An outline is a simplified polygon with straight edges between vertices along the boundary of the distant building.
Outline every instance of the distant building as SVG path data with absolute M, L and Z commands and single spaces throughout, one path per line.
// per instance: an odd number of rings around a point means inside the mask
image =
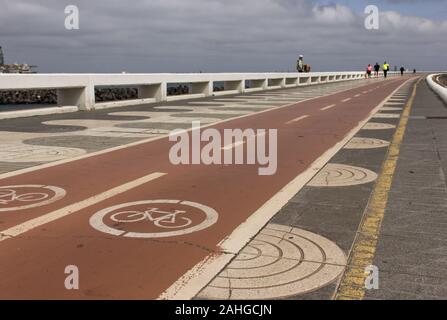
M 35 73 L 32 69 L 36 67 L 31 65 L 25 64 L 20 64 L 16 63 L 12 64 L 5 64 L 4 55 L 1 45 L 0 48 L 0 73 L 23 73 L 27 74 L 31 73 Z

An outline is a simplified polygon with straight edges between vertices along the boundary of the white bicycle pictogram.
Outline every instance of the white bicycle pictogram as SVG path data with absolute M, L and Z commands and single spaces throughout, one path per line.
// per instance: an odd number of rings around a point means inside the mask
M 66 191 L 59 187 L 43 185 L 14 185 L 12 186 L 0 186 L 0 212 L 24 210 L 49 204 L 54 202 L 62 198 L 66 195 Z
M 16 190 L 12 189 L 3 189 L 1 190 L 0 191 L 0 205 L 5 205 L 11 203 L 15 201 L 23 202 L 27 202 L 38 201 L 43 200 L 49 197 L 49 195 L 45 193 L 25 193 L 19 194 Z
M 218 213 L 213 209 L 207 206 L 194 202 L 178 200 L 146 200 L 121 204 L 112 207 L 106 208 L 94 214 L 90 219 L 90 225 L 95 229 L 101 232 L 117 236 L 132 238 L 157 238 L 179 236 L 199 231 L 207 228 L 216 223 L 218 219 Z M 116 228 L 117 226 L 110 226 L 110 221 L 123 224 L 129 228 L 136 229 L 141 228 L 141 222 L 148 222 L 162 230 L 159 232 L 141 232 L 127 231 Z M 165 211 L 160 209 L 160 205 L 167 205 L 175 208 L 171 211 Z M 150 205 L 144 209 L 139 208 L 146 205 Z M 187 210 L 188 206 L 193 210 Z M 140 206 L 137 210 L 136 206 Z
M 163 228 L 173 229 L 176 228 L 183 228 L 188 226 L 192 224 L 192 220 L 186 217 L 178 217 L 178 215 L 187 213 L 186 211 L 180 210 L 174 210 L 174 212 L 162 211 L 157 208 L 150 208 L 145 211 L 128 211 L 118 212 L 112 215 L 111 215 L 110 219 L 113 221 L 123 223 L 133 223 L 137 222 L 146 221 L 153 222 L 156 227 Z

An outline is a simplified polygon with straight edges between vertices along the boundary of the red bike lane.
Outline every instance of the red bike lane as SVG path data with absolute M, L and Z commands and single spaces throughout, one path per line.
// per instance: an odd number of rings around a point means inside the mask
M 211 126 L 221 132 L 225 129 L 278 129 L 277 173 L 268 177 L 258 175 L 259 165 L 172 165 L 169 161 L 169 151 L 174 143 L 165 138 L 0 180 L 0 186 L 31 186 L 58 187 L 66 194 L 55 197 L 55 190 L 49 197 L 55 201 L 36 207 L 1 211 L 9 207 L 20 207 L 17 201 L 0 206 L 0 237 L 0 299 L 37 299 L 155 299 L 186 272 L 207 257 L 221 254 L 219 243 L 292 180 L 303 172 L 325 152 L 338 143 L 382 101 L 408 79 L 398 79 L 372 83 L 365 86 L 285 107 L 232 120 Z M 64 271 L 69 264 L 79 268 L 80 290 L 66 290 L 64 283 L 67 276 Z M 180 221 L 192 227 L 169 229 L 169 220 L 163 220 L 165 212 L 178 212 Z M 333 108 L 321 110 L 330 104 L 336 104 Z M 135 212 L 149 211 L 146 216 Z M 26 192 L 37 193 L 31 187 Z M 137 220 L 130 223 L 125 220 Z

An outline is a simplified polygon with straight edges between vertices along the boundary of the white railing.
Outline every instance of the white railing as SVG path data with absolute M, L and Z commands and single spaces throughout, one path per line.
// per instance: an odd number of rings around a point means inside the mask
M 0 74 L 0 90 L 57 89 L 58 107 L 76 108 L 80 110 L 89 110 L 115 106 L 121 106 L 169 101 L 229 94 L 233 94 L 282 88 L 288 88 L 315 84 L 364 79 L 366 72 L 315 72 L 313 73 L 225 73 L 167 74 L 25 74 Z M 138 88 L 138 99 L 98 103 L 95 102 L 95 87 L 112 87 L 114 86 L 129 86 Z M 171 84 L 190 84 L 191 90 L 189 94 L 174 96 L 167 96 L 167 86 Z M 224 91 L 214 91 L 214 82 L 223 83 Z M 250 87 L 245 88 L 248 80 Z
M 426 80 L 428 84 L 434 92 L 436 92 L 442 100 L 446 103 L 447 103 L 447 87 L 445 87 L 436 82 L 435 79 L 436 78 L 444 74 L 445 75 L 447 74 L 445 73 L 441 74 L 432 74 L 428 76 L 427 76 Z

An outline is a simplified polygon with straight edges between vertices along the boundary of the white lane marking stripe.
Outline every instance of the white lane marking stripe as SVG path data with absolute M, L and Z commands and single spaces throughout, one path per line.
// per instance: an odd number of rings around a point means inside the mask
M 347 98 L 343 100 L 341 101 L 343 102 L 347 102 L 351 100 L 353 98 Z
M 361 95 L 362 94 L 357 94 L 353 97 L 360 97 Z
M 237 141 L 228 145 L 225 146 L 220 149 L 224 150 L 230 150 L 238 146 L 245 144 L 246 140 L 241 140 L 243 141 Z M 253 137 L 258 137 L 263 136 L 265 135 L 265 131 L 264 133 L 257 134 Z M 251 136 L 250 138 L 252 138 Z
M 244 141 L 237 141 L 237 142 L 230 144 L 221 148 L 223 150 L 229 150 L 234 148 L 240 145 L 244 144 Z
M 285 123 L 288 124 L 289 124 L 297 122 L 309 117 L 309 115 L 304 115 L 299 117 L 298 117 L 287 122 Z
M 327 106 L 320 109 L 322 111 L 324 111 L 332 108 L 336 106 L 336 104 L 332 104 L 332 105 Z
M 345 138 L 318 158 L 307 170 L 300 174 L 270 199 L 256 211 L 244 222 L 240 225 L 229 235 L 222 240 L 220 247 L 223 253 L 217 256 L 213 255 L 209 255 L 199 262 L 175 282 L 158 297 L 158 300 L 189 300 L 196 296 L 216 275 L 220 273 L 223 269 L 238 253 L 271 219 L 287 202 L 309 182 L 329 160 L 349 142 L 372 117 L 376 113 L 383 107 L 390 95 L 381 102 L 358 126 L 351 130 Z M 412 79 L 409 79 L 398 87 L 392 94 L 399 90 Z
M 159 140 L 167 138 L 170 134 L 164 134 L 159 136 L 138 141 L 99 151 L 94 152 L 81 156 L 47 163 L 40 165 L 18 170 L 1 174 L 0 175 L 0 180 L 6 178 L 18 176 L 23 174 L 40 170 L 80 160 L 110 153 L 114 151 L 121 150 Z M 218 124 L 226 123 L 237 119 L 246 118 L 256 115 L 273 111 L 278 109 L 285 108 L 317 99 L 322 97 L 312 97 L 307 99 L 298 101 L 295 103 L 286 104 L 253 113 L 243 115 L 207 124 L 200 127 L 203 128 L 214 126 Z M 355 89 L 350 87 L 346 88 L 342 87 L 338 90 L 323 96 L 328 97 Z M 368 86 L 369 84 L 359 86 L 360 88 Z M 191 101 L 185 100 L 185 104 Z M 187 133 L 192 129 L 186 129 Z
M 138 141 L 99 151 L 94 152 L 81 156 L 47 163 L 40 165 L 18 170 L 1 174 L 0 175 L 0 180 L 44 169 L 64 164 L 73 162 L 84 159 L 102 155 L 110 153 L 114 151 L 121 150 L 163 139 L 169 137 L 169 134 L 164 134 L 159 136 Z M 202 129 L 224 123 L 239 119 L 274 111 L 276 110 L 293 106 L 297 104 L 301 104 L 306 102 L 320 98 L 321 97 L 314 97 L 303 100 L 297 101 L 293 103 L 286 104 L 271 108 L 253 113 L 243 115 L 234 117 L 220 121 L 207 124 L 201 126 Z M 328 97 L 354 89 L 353 87 L 339 91 L 335 91 L 325 96 Z M 185 131 L 190 133 L 191 129 L 190 128 Z
M 3 231 L 0 231 L 0 242 L 9 239 L 16 237 L 26 232 L 74 213 L 88 207 L 125 192 L 148 182 L 166 175 L 166 173 L 155 172 L 155 173 L 150 174 L 101 193 L 81 201 L 38 217 L 15 226 Z

